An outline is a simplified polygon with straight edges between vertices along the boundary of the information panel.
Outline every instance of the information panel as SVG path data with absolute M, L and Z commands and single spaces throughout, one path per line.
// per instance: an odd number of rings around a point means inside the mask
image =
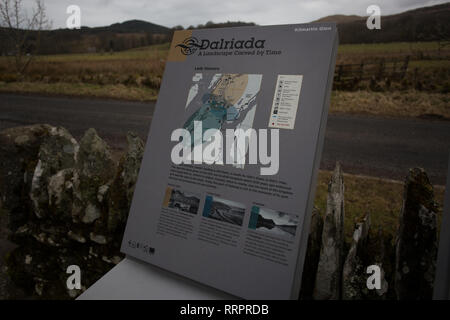
M 122 252 L 194 280 L 246 299 L 294 299 L 298 296 L 307 241 L 317 173 L 320 161 L 337 49 L 337 31 L 334 24 L 308 24 L 176 31 L 172 42 L 123 241 Z

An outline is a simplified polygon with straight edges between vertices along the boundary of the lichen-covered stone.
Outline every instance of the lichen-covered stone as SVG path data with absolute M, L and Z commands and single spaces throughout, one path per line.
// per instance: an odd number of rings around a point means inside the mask
M 340 164 L 337 163 L 331 179 L 328 186 L 327 203 L 322 235 L 322 244 L 316 277 L 313 298 L 317 300 L 330 300 L 340 299 L 342 271 L 344 255 L 344 185 L 343 176 Z
M 88 202 L 85 208 L 85 212 L 83 217 L 82 218 L 82 222 L 88 224 L 92 223 L 101 217 L 101 215 L 100 206 L 93 204 L 90 202 Z
M 320 256 L 321 244 L 322 240 L 323 222 L 320 212 L 317 208 L 313 208 L 310 226 L 307 248 L 303 270 L 302 277 L 302 281 L 300 295 L 300 300 L 311 300 L 312 298 L 314 288 L 317 269 Z
M 380 267 L 381 273 L 381 288 L 369 291 L 370 292 L 365 291 L 365 299 L 378 300 L 391 300 L 395 299 L 394 286 L 394 280 L 393 273 L 395 261 L 395 251 L 392 236 L 384 233 L 381 227 L 377 231 L 369 232 L 367 247 L 367 255 L 366 253 L 367 260 L 366 265 L 376 265 Z
M 342 287 L 342 298 L 345 300 L 360 300 L 364 298 L 367 293 L 366 281 L 367 277 L 366 270 L 367 266 L 367 246 L 370 224 L 370 216 L 368 213 L 362 222 L 357 224 L 353 236 L 351 246 L 343 266 Z
M 4 166 L 0 168 L 0 188 L 1 202 L 9 212 L 14 212 L 15 223 L 8 238 L 19 246 L 8 255 L 5 268 L 12 282 L 25 290 L 27 295 L 36 298 L 74 298 L 97 280 L 115 264 L 122 259 L 119 249 L 121 240 L 120 233 L 108 233 L 107 225 L 111 183 L 116 174 L 116 166 L 111 156 L 108 145 L 92 129 L 87 131 L 79 145 L 65 129 L 46 125 L 10 129 L 0 133 L 0 147 L 3 152 L 0 156 Z M 66 286 L 67 275 L 66 268 L 73 264 L 79 265 L 83 273 L 83 290 L 68 290 Z M 124 175 L 132 172 L 130 158 L 125 163 Z M 121 181 L 127 181 L 133 190 L 136 177 L 129 179 L 125 175 Z M 124 194 L 127 198 L 131 192 L 122 185 Z M 131 155 L 137 150 L 135 145 L 128 151 Z
M 76 162 L 79 148 L 78 144 L 66 129 L 62 128 L 52 127 L 47 138 L 43 140 L 40 147 L 38 157 L 38 161 L 33 175 L 30 192 L 30 198 L 32 202 L 34 212 L 38 218 L 43 218 L 50 213 L 49 206 L 49 183 L 52 176 L 57 175 L 61 170 L 73 168 Z M 58 176 L 53 178 L 55 186 L 57 184 L 55 180 L 67 178 L 66 173 L 70 175 L 67 171 Z
M 143 156 L 144 150 L 144 143 L 135 133 L 129 132 L 127 135 L 128 147 L 127 151 L 120 161 L 118 170 L 113 183 L 109 191 L 109 205 L 108 228 L 109 232 L 114 232 L 118 225 L 122 224 L 126 221 L 133 196 L 134 190 Z
M 104 200 L 108 193 L 110 186 L 108 185 L 104 185 L 100 187 L 99 188 L 97 196 L 97 199 L 99 203 L 103 203 Z
M 36 242 L 30 242 L 28 246 L 19 246 L 8 258 L 8 272 L 14 283 L 18 285 L 24 290 L 28 297 L 32 297 L 40 299 L 73 299 L 84 291 L 97 280 L 114 265 L 112 261 L 107 262 L 100 258 L 90 257 L 88 245 L 78 244 L 70 248 L 58 248 L 50 251 Z M 66 283 L 68 274 L 66 272 L 68 265 L 78 265 L 82 271 L 82 289 L 71 291 L 67 289 Z
M 31 211 L 31 202 L 28 195 L 31 187 L 31 182 L 38 159 L 38 154 L 42 143 L 49 135 L 52 127 L 45 124 L 10 128 L 0 132 L 0 197 L 3 208 L 8 211 L 10 228 L 14 230 L 24 224 L 27 220 Z
M 434 200 L 434 195 L 433 188 L 424 170 L 420 168 L 415 168 L 410 170 L 405 182 L 404 188 L 403 203 L 400 215 L 399 229 L 396 244 L 395 279 L 395 290 L 398 299 L 431 299 L 432 297 L 436 262 L 437 246 L 436 214 L 437 210 Z
M 84 236 L 77 233 L 71 230 L 67 234 L 69 238 L 80 243 L 86 243 L 86 240 Z
M 108 240 L 107 240 L 106 236 L 97 234 L 95 234 L 91 232 L 90 235 L 90 240 L 98 244 L 102 244 L 101 245 L 107 244 Z
M 79 177 L 79 182 L 76 186 L 76 198 L 73 212 L 74 220 L 89 224 L 96 222 L 96 228 L 101 228 L 106 227 L 107 221 L 107 210 L 99 199 L 99 194 L 102 194 L 105 185 L 109 185 L 113 179 L 116 172 L 116 166 L 113 160 L 109 146 L 97 134 L 95 129 L 91 129 L 87 130 L 80 142 L 80 150 L 76 167 Z
M 73 168 L 67 168 L 59 171 L 54 175 L 49 178 L 48 187 L 49 207 L 49 211 L 53 216 L 58 217 L 62 217 L 66 219 L 66 220 L 70 220 L 72 216 L 71 213 L 73 209 L 74 191 L 74 186 L 77 185 L 78 175 Z

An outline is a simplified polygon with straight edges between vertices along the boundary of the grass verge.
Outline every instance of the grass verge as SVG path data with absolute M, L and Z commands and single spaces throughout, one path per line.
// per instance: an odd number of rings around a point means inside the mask
M 447 94 L 423 92 L 414 90 L 407 91 L 382 92 L 362 91 L 357 91 L 353 92 L 345 91 L 333 91 L 331 101 L 330 113 L 339 114 L 362 114 L 380 116 L 403 117 L 422 117 L 426 115 L 436 116 L 438 118 L 450 119 L 450 96 Z M 100 85 L 83 83 L 70 83 L 58 82 L 54 83 L 32 82 L 0 82 L 0 92 L 21 93 L 30 93 L 52 95 L 60 95 L 82 97 L 107 98 L 140 101 L 152 101 L 157 99 L 158 90 L 146 87 L 130 86 L 119 84 Z
M 1 83 L 0 81 L 0 92 L 19 93 L 31 93 L 49 95 L 58 95 L 80 97 L 108 98 L 117 99 L 139 101 L 147 101 L 156 100 L 158 92 L 157 90 L 145 87 L 136 87 L 126 86 L 122 84 L 108 85 L 100 85 L 81 83 L 65 83 L 61 82 L 55 83 L 29 82 L 21 82 Z
M 394 239 L 398 227 L 399 215 L 401 209 L 403 196 L 403 182 L 348 174 L 344 174 L 345 194 L 344 193 L 345 203 L 345 237 L 349 242 L 353 234 L 355 223 L 361 221 L 367 213 L 371 213 L 371 221 L 373 230 L 381 229 L 384 234 L 392 236 Z M 319 174 L 316 192 L 315 205 L 323 215 L 326 209 L 326 202 L 328 183 L 333 172 L 320 170 Z M 439 206 L 438 218 L 438 227 L 440 226 L 445 189 L 443 186 L 434 186 L 435 200 Z
M 447 94 L 424 92 L 413 90 L 407 91 L 382 92 L 362 91 L 351 92 L 345 91 L 333 91 L 332 95 L 330 113 L 363 114 L 381 116 L 412 117 L 421 117 L 425 115 L 433 115 L 441 118 L 450 119 L 450 96 Z

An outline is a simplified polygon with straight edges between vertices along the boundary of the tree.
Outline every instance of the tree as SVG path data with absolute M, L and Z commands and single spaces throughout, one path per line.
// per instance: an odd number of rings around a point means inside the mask
M 172 27 L 172 30 L 176 31 L 180 30 L 184 30 L 184 27 L 182 25 L 179 25 Z
M 0 0 L 0 27 L 4 28 L 3 31 L 9 40 L 12 47 L 16 69 L 19 74 L 23 74 L 33 59 L 39 48 L 42 31 L 50 29 L 51 23 L 46 14 L 46 9 L 42 0 L 35 0 L 35 4 L 32 10 L 31 16 L 29 16 L 27 10 L 22 7 L 22 0 Z
M 438 54 L 441 55 L 441 52 L 443 48 L 450 45 L 450 38 L 449 29 L 447 25 L 443 25 L 440 20 L 436 25 L 435 36 L 436 39 L 438 44 Z

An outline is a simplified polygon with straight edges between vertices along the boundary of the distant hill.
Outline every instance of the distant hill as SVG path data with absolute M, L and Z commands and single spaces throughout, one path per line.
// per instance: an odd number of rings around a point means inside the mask
M 359 20 L 366 19 L 366 17 L 359 16 L 355 15 L 330 15 L 311 22 L 329 22 L 344 23 L 351 22 Z
M 129 33 L 142 33 L 165 34 L 169 34 L 171 31 L 171 29 L 163 26 L 140 20 L 131 20 L 123 22 L 112 24 L 113 25 L 102 27 L 97 27 L 91 28 L 87 27 L 83 27 L 83 30 L 94 33 L 99 32 L 106 32 Z
M 215 23 L 211 21 L 207 22 L 205 25 L 201 24 L 196 26 L 198 27 L 190 26 L 186 29 L 200 29 L 219 28 L 232 27 L 251 26 L 255 26 L 256 24 L 252 22 L 233 21 L 229 21 L 221 23 Z
M 83 27 L 79 30 L 59 29 L 42 32 L 41 43 L 39 50 L 40 55 L 41 54 L 77 53 L 94 52 L 119 51 L 148 45 L 162 43 L 170 41 L 172 34 L 172 29 L 163 26 L 140 20 L 132 20 L 101 27 Z M 0 54 L 7 54 L 12 51 L 11 44 L 8 44 L 5 33 L 11 31 L 3 28 L 0 31 L 0 40 L 7 45 L 0 47 Z M 26 46 L 31 51 L 37 40 L 37 32 L 32 32 Z
M 445 4 L 421 8 L 404 12 L 399 14 L 384 16 L 381 17 L 381 30 L 369 30 L 366 26 L 366 17 L 337 15 L 325 17 L 313 22 L 336 22 L 338 26 L 339 37 L 340 43 L 370 43 L 393 42 L 433 41 L 438 40 L 450 40 L 450 3 Z

